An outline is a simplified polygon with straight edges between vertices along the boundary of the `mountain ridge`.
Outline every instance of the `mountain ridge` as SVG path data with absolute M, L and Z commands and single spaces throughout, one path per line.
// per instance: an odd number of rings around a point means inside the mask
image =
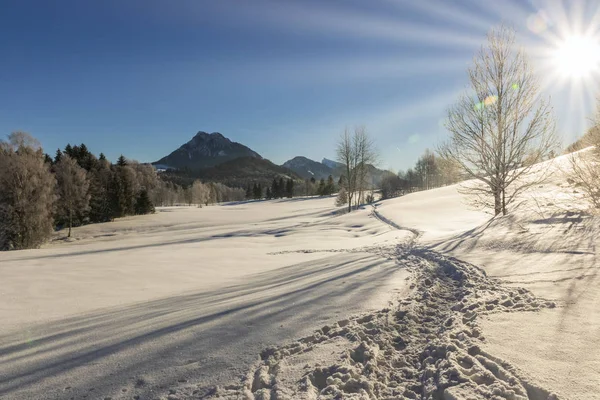
M 152 163 L 154 165 L 179 169 L 184 168 L 196 169 L 209 168 L 238 158 L 247 157 L 251 157 L 262 159 L 261 155 L 248 147 L 240 143 L 232 141 L 218 132 L 208 133 L 200 130 L 192 139 L 179 147 L 168 155 Z

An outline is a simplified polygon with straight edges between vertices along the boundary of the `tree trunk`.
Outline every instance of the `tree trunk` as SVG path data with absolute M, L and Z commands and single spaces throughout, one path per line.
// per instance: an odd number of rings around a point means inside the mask
M 69 210 L 69 226 L 68 235 L 69 239 L 71 237 L 72 223 L 72 210 Z
M 503 209 L 502 204 L 501 192 L 499 189 L 495 189 L 494 192 L 494 215 L 497 216 L 502 213 Z

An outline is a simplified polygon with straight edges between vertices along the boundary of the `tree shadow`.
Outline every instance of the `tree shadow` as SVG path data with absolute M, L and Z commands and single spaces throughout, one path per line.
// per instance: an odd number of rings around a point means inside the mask
M 246 370 L 260 350 L 268 344 L 265 338 L 288 340 L 314 327 L 324 314 L 334 319 L 337 314 L 360 309 L 360 303 L 375 293 L 380 286 L 400 270 L 397 265 L 370 254 L 346 254 L 342 253 L 314 261 L 300 263 L 249 276 L 244 283 L 208 291 L 186 294 L 130 305 L 97 311 L 61 320 L 31 326 L 24 331 L 8 333 L 0 337 L 0 397 L 29 399 L 47 395 L 59 398 L 83 398 L 94 387 L 93 397 L 98 398 L 131 386 L 132 379 L 149 374 L 151 383 L 134 390 L 143 397 L 161 386 L 174 384 L 183 376 L 187 379 L 202 377 L 207 382 L 238 377 L 234 374 Z M 239 363 L 231 372 L 223 371 L 222 363 L 229 364 L 233 358 Z M 173 367 L 190 364 L 183 360 L 193 360 L 194 367 Z M 155 375 L 148 371 L 161 371 Z

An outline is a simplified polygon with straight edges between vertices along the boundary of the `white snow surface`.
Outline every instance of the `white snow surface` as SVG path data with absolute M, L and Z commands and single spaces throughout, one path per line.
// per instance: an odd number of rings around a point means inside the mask
M 600 283 L 596 245 L 600 234 L 600 218 L 584 212 L 585 205 L 577 189 L 566 182 L 567 157 L 537 166 L 537 171 L 551 171 L 551 181 L 535 187 L 509 216 L 494 218 L 470 207 L 458 184 L 385 201 L 350 214 L 337 213 L 333 198 L 284 200 L 233 204 L 202 208 L 180 207 L 159 209 L 157 214 L 75 229 L 75 241 L 57 240 L 40 250 L 0 253 L 0 396 L 12 399 L 47 398 L 160 398 L 242 398 L 253 399 L 374 398 L 373 393 L 410 393 L 423 390 L 445 399 L 600 399 Z M 439 385 L 403 386 L 402 379 L 431 382 L 437 372 L 447 380 L 460 373 L 468 382 L 444 390 Z M 467 279 L 469 290 L 460 293 L 452 279 Z M 435 335 L 438 324 L 449 328 Z M 368 376 L 378 376 L 385 381 L 372 381 Z M 406 398 L 399 394 L 387 398 Z
M 155 215 L 124 218 L 111 223 L 90 225 L 74 229 L 75 241 L 63 241 L 64 231 L 43 249 L 0 253 L 0 398 L 14 399 L 131 398 L 133 391 L 144 398 L 167 392 L 171 385 L 191 380 L 200 385 L 214 385 L 237 381 L 245 374 L 262 349 L 306 335 L 318 327 L 358 313 L 382 309 L 394 296 L 404 292 L 408 273 L 378 250 L 408 240 L 410 232 L 396 230 L 376 218 L 368 208 L 348 215 L 338 214 L 333 197 L 225 204 L 220 206 L 159 208 Z
M 600 241 L 600 217 L 585 213 L 586 205 L 577 188 L 570 185 L 567 178 L 569 168 L 568 155 L 537 166 L 538 171 L 550 172 L 548 181 L 534 188 L 522 198 L 523 204 L 506 216 L 490 220 L 490 216 L 469 208 L 467 198 L 458 192 L 458 185 L 418 193 L 381 203 L 377 210 L 382 216 L 402 226 L 423 232 L 421 244 L 430 249 L 464 260 L 484 269 L 490 277 L 499 279 L 505 285 L 524 288 L 541 297 L 555 301 L 558 307 L 533 313 L 499 313 L 486 316 L 479 322 L 486 340 L 484 349 L 517 367 L 534 382 L 565 399 L 600 399 L 600 334 L 600 281 L 598 253 Z

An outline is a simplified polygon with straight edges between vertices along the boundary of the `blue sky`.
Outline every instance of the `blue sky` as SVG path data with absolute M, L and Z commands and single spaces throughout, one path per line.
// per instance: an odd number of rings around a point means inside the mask
M 409 168 L 426 147 L 432 148 L 447 135 L 442 125 L 446 109 L 467 85 L 466 69 L 489 28 L 501 22 L 513 25 L 542 77 L 544 94 L 552 98 L 564 144 L 571 142 L 587 127 L 600 77 L 596 75 L 583 81 L 556 78 L 548 55 L 563 36 L 600 26 L 600 5 L 596 0 L 574 1 L 368 0 L 288 1 L 118 0 L 89 1 L 73 0 L 3 0 L 0 15 L 0 135 L 23 129 L 37 137 L 49 154 L 68 143 L 84 143 L 95 153 L 103 152 L 113 161 L 121 154 L 142 161 L 155 161 L 190 139 L 198 131 L 218 131 L 279 164 L 299 154 L 315 159 L 334 158 L 335 141 L 346 126 L 365 125 L 381 151 L 380 168 Z

